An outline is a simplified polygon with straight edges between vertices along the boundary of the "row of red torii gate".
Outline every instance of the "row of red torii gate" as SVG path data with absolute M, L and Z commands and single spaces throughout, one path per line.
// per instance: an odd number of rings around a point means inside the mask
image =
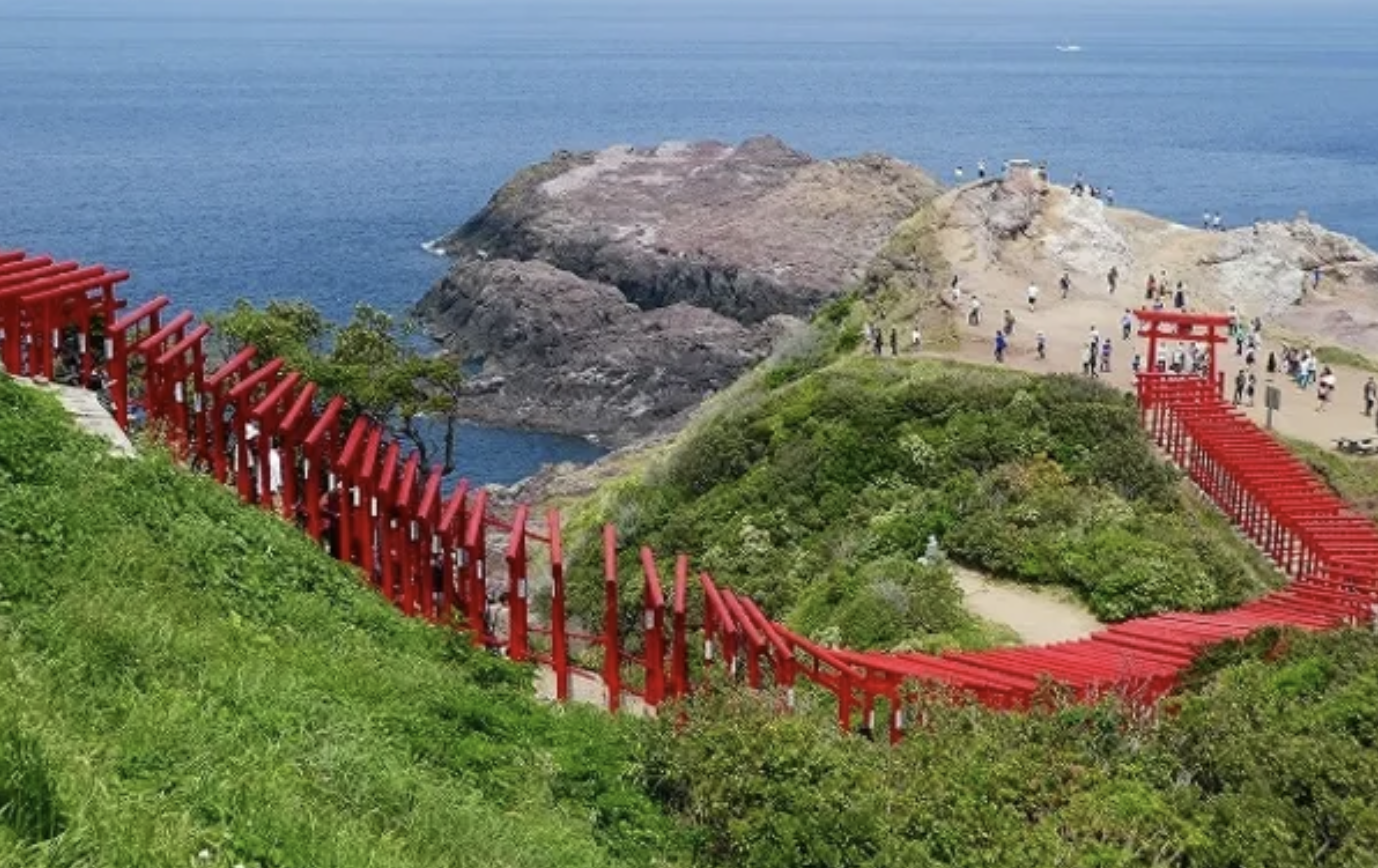
M 169 299 L 160 296 L 131 307 L 118 293 L 129 272 L 0 249 L 0 359 L 13 375 L 66 379 L 107 391 L 116 422 L 127 431 L 135 419 L 157 432 L 179 459 L 235 490 L 240 498 L 296 524 L 407 614 L 468 632 L 478 644 L 492 640 L 484 620 L 495 582 L 508 598 L 506 654 L 550 668 L 559 701 L 593 692 L 614 712 L 632 696 L 649 708 L 686 696 L 716 671 L 756 688 L 775 688 L 784 707 L 794 706 L 799 679 L 812 686 L 810 701 L 831 703 L 843 728 L 873 731 L 882 715 L 892 740 L 902 737 L 908 700 L 934 686 L 994 708 L 1021 709 L 1055 698 L 1089 702 L 1111 694 L 1149 703 L 1174 688 L 1179 674 L 1204 647 L 1272 625 L 1314 630 L 1371 621 L 1378 596 L 1378 528 L 1341 501 L 1280 445 L 1223 401 L 1214 347 L 1227 339 L 1230 317 L 1166 311 L 1138 311 L 1148 364 L 1136 387 L 1144 425 L 1169 456 L 1292 580 L 1286 588 L 1229 612 L 1167 613 L 1112 626 L 1086 639 L 1047 646 L 932 655 L 826 647 L 770 618 L 755 601 L 692 565 L 682 552 L 665 565 L 647 547 L 637 551 L 639 604 L 633 612 L 619 611 L 619 535 L 614 526 L 603 528 L 602 623 L 574 630 L 566 613 L 566 566 L 559 513 L 518 506 L 504 517 L 491 508 L 487 492 L 462 480 L 453 485 L 388 436 L 384 428 L 273 359 L 260 359 L 252 346 L 228 358 L 211 358 L 206 342 L 211 329 L 187 311 L 168 318 Z M 1205 344 L 1210 362 L 1203 375 L 1159 372 L 1160 342 Z M 539 585 L 549 591 L 549 611 L 533 612 L 532 590 Z

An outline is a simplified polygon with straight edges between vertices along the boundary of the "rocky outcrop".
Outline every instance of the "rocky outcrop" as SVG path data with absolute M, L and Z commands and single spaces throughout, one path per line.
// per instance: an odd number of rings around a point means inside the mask
M 767 136 L 732 146 L 713 142 L 663 145 L 649 149 L 614 147 L 595 153 L 559 155 L 516 176 L 498 191 L 484 209 L 437 245 L 453 256 L 543 261 L 584 278 L 618 287 L 629 301 L 644 309 L 683 303 L 706 308 L 748 325 L 778 313 L 806 316 L 854 281 L 897 224 L 938 191 L 937 185 L 918 169 L 881 155 L 820 162 Z
M 747 326 L 709 310 L 681 303 L 645 311 L 628 302 L 615 287 L 586 280 L 542 262 L 497 261 L 461 263 L 426 297 L 418 310 L 446 345 L 482 366 L 480 380 L 501 384 L 494 392 L 463 398 L 462 412 L 474 419 L 511 424 L 514 419 L 540 429 L 590 435 L 604 443 L 620 445 L 673 424 L 678 417 L 733 380 L 770 350 L 774 337 L 791 326 L 787 318 L 777 316 L 759 326 Z
M 719 143 L 667 144 L 647 149 L 616 147 L 593 153 L 561 153 L 514 176 L 475 217 L 431 247 L 456 258 L 454 269 L 421 301 L 417 312 L 435 336 L 470 362 L 481 363 L 483 381 L 501 386 L 466 401 L 466 412 L 477 418 L 593 435 L 616 444 L 661 429 L 767 354 L 775 338 L 855 283 L 898 224 L 938 193 L 938 186 L 918 169 L 884 156 L 818 161 L 766 136 L 732 146 Z

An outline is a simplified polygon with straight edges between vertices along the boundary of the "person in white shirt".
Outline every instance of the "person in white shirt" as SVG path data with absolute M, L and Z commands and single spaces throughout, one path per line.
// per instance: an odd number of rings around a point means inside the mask
M 1034 311 L 1039 292 L 1038 287 L 1032 282 L 1028 287 L 1026 292 L 1027 302 L 1030 311 Z

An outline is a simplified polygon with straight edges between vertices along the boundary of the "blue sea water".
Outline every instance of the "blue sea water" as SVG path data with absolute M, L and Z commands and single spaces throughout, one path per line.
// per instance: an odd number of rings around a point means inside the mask
M 557 150 L 708 137 L 731 140 L 770 131 L 803 150 L 827 156 L 882 149 L 949 177 L 953 166 L 1018 156 L 1049 160 L 1055 180 L 1078 172 L 1115 190 L 1121 203 L 1192 223 L 1208 208 L 1235 222 L 1308 214 L 1378 246 L 1378 4 L 1367 2 L 1052 0 L 1046 3 L 914 0 L 703 0 L 508 0 L 300 0 L 221 2 L 190 0 L 0 0 L 0 244 L 132 268 L 135 297 L 163 292 L 196 311 L 223 307 L 235 298 L 304 297 L 342 318 L 358 300 L 402 311 L 442 274 L 445 264 L 419 248 L 472 214 L 510 173 Z M 513 481 L 552 459 L 589 459 L 597 450 L 577 439 L 475 428 L 463 440 L 465 472 L 482 481 Z M 1084 47 L 1078 54 L 1054 50 L 1068 41 Z

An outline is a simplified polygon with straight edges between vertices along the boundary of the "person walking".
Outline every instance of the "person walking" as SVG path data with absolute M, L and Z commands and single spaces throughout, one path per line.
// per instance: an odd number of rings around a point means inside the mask
M 994 348 L 995 362 L 1004 364 L 1005 359 L 1005 355 L 1007 347 L 1007 338 L 1005 334 L 1002 330 L 997 330 L 994 342 Z
M 892 327 L 890 334 L 890 345 L 892 356 L 898 356 L 897 339 L 897 328 Z
M 1234 383 L 1233 403 L 1236 407 L 1243 402 L 1247 379 L 1245 371 L 1241 368 L 1235 376 Z
M 1116 291 L 1119 274 L 1117 266 L 1112 266 L 1107 275 L 1107 280 L 1109 291 L 1112 295 Z
M 1059 285 L 1061 290 L 1061 296 L 1064 300 L 1068 297 L 1071 285 L 1069 274 L 1065 271 L 1059 281 Z
M 1332 400 L 1337 381 L 1335 376 L 1329 366 L 1325 366 L 1317 383 L 1317 391 L 1318 399 L 1317 412 L 1323 412 Z
M 1026 291 L 1027 304 L 1030 312 L 1034 311 L 1039 293 L 1039 289 L 1036 284 L 1031 282 Z
M 1111 373 L 1111 361 L 1113 342 L 1107 339 L 1100 343 L 1100 369 L 1102 373 Z
M 919 324 L 916 322 L 913 327 L 911 343 L 911 347 L 914 352 L 919 352 L 921 349 L 922 336 Z
M 1036 333 L 1036 344 L 1037 358 L 1040 360 L 1046 360 L 1046 335 L 1041 330 Z
M 974 326 L 979 326 L 981 322 L 981 305 L 979 299 L 975 296 L 971 297 L 968 319 L 969 325 Z
M 1015 324 L 1015 318 L 1010 309 L 1005 309 L 1003 313 L 1004 331 L 1007 336 L 1011 336 L 1013 332 Z
M 1378 402 L 1378 382 L 1375 382 L 1374 377 L 1370 376 L 1365 383 L 1363 391 L 1364 405 L 1364 416 L 1371 416 L 1374 414 L 1375 406 Z
M 1130 309 L 1125 309 L 1124 313 L 1121 320 L 1122 340 L 1129 340 L 1132 333 L 1134 319 Z

